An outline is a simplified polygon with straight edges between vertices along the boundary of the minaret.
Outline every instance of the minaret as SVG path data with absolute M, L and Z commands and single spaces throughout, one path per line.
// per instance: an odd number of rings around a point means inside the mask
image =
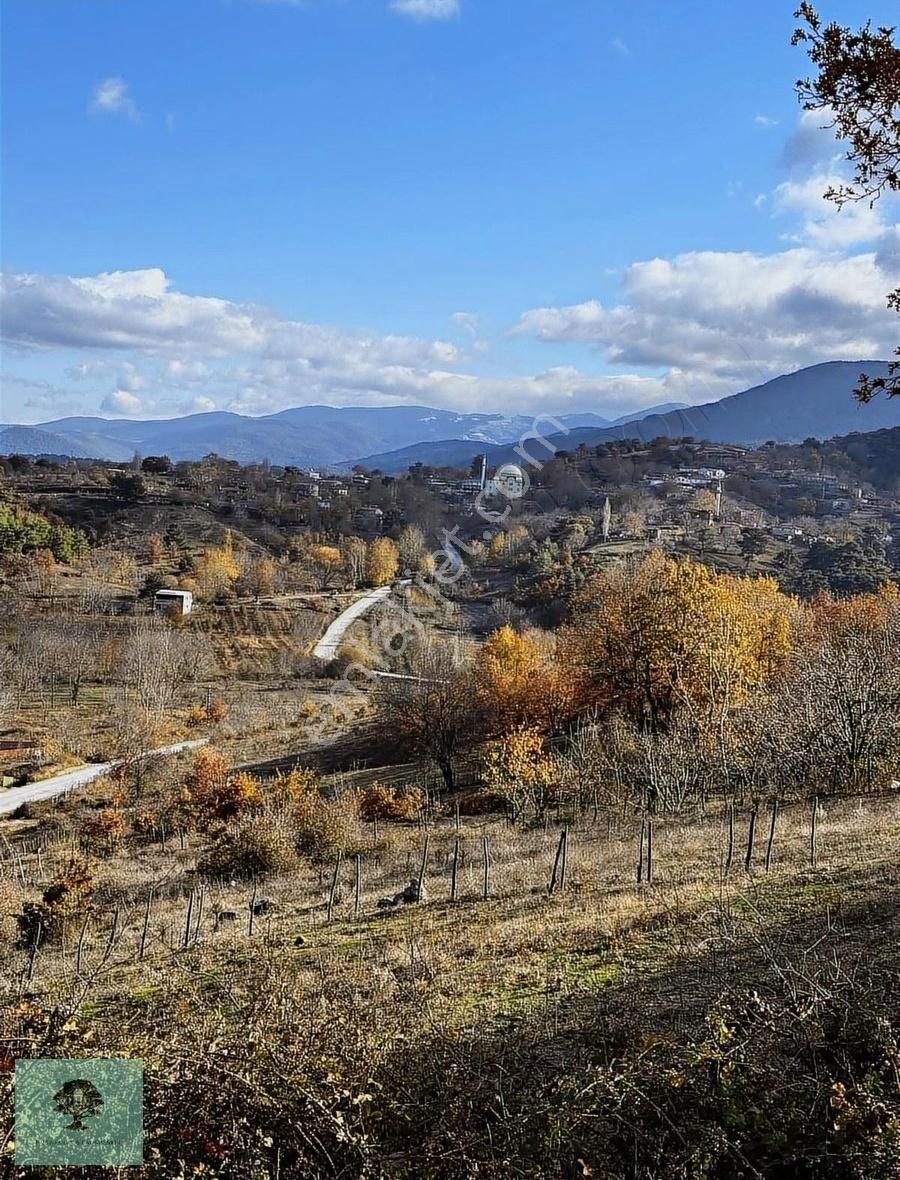
M 480 491 L 484 491 L 486 479 L 486 454 L 482 454 L 481 459 Z

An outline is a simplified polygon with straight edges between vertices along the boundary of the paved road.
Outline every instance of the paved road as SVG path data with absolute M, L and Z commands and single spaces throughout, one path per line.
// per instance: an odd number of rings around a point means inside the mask
M 14 787 L 0 792 L 0 814 L 12 812 L 23 803 L 40 801 L 60 795 L 82 786 L 108 773 L 121 763 L 112 762 L 89 764 L 42 781 L 20 787 Z M 183 742 L 149 751 L 141 757 L 164 757 L 186 750 L 195 749 L 205 744 L 207 738 Z
M 336 658 L 344 635 L 349 626 L 379 602 L 390 596 L 395 586 L 388 585 L 367 592 L 350 605 L 329 625 L 321 639 L 312 650 L 314 658 L 326 662 Z M 410 579 L 394 584 L 397 585 L 409 585 Z

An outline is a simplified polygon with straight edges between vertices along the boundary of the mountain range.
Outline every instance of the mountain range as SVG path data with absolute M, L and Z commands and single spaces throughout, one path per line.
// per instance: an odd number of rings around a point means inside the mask
M 389 451 L 415 444 L 456 440 L 474 445 L 476 452 L 486 446 L 513 442 L 531 427 L 532 417 L 494 413 L 461 413 L 415 406 L 371 407 L 334 407 L 311 404 L 256 418 L 228 412 L 210 412 L 172 419 L 144 420 L 68 417 L 33 426 L 0 424 L 0 453 L 60 455 L 128 462 L 135 455 L 166 455 L 173 460 L 198 459 L 211 452 L 244 462 L 268 460 L 273 464 L 324 467 L 350 462 L 372 451 Z M 670 403 L 612 420 L 591 412 L 562 415 L 559 419 L 567 429 L 612 428 L 647 414 L 676 410 L 682 403 Z
M 900 399 L 877 398 L 862 406 L 851 395 L 861 370 L 874 377 L 888 373 L 887 362 L 862 361 L 858 362 L 826 362 L 783 375 L 735 395 L 701 405 L 650 411 L 639 419 L 604 427 L 570 426 L 560 417 L 566 431 L 548 434 L 546 423 L 540 430 L 549 449 L 571 451 L 581 444 L 589 446 L 629 438 L 648 442 L 657 437 L 692 437 L 716 442 L 758 445 L 766 441 L 800 442 L 809 437 L 824 439 L 841 434 L 872 431 L 900 426 Z M 465 440 L 425 442 L 390 452 L 369 454 L 357 461 L 364 466 L 390 473 L 404 472 L 414 462 L 434 466 L 468 466 L 476 454 L 486 453 L 489 466 L 522 460 L 514 446 L 507 443 L 484 447 Z M 550 453 L 538 441 L 527 445 L 527 453 L 540 460 Z
M 256 418 L 228 412 L 212 412 L 171 419 L 145 420 L 68 417 L 36 425 L 0 425 L 0 453 L 46 454 L 127 462 L 135 455 L 168 455 L 172 460 L 197 459 L 211 452 L 244 462 L 267 460 L 274 464 L 347 470 L 357 463 L 389 473 L 403 472 L 416 461 L 435 466 L 468 466 L 476 454 L 486 453 L 491 465 L 516 459 L 515 444 L 535 428 L 533 416 L 457 412 L 417 406 L 339 407 L 312 404 Z M 695 406 L 670 402 L 612 420 L 590 411 L 555 416 L 563 431 L 549 434 L 546 419 L 538 427 L 552 449 L 565 450 L 626 438 L 684 437 L 754 445 L 765 441 L 798 442 L 811 435 L 822 439 L 855 431 L 871 431 L 900 425 L 900 400 L 877 399 L 861 407 L 851 393 L 861 370 L 877 376 L 888 372 L 885 361 L 825 362 L 782 376 L 732 396 Z

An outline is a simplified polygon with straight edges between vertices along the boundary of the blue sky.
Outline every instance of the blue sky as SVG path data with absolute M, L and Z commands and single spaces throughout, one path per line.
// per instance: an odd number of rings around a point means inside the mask
M 832 211 L 821 199 L 839 147 L 798 110 L 791 83 L 806 69 L 802 50 L 790 48 L 791 5 L 764 0 L 740 21 L 708 1 L 619 5 L 599 0 L 7 0 L 3 6 L 3 421 L 39 421 L 74 412 L 158 416 L 216 408 L 262 413 L 305 402 L 388 404 L 406 402 L 515 412 L 591 409 L 612 414 L 667 399 L 702 402 L 812 361 L 888 354 L 895 324 L 883 304 L 900 252 L 892 209 Z M 892 14 L 842 2 L 824 13 L 848 25 Z

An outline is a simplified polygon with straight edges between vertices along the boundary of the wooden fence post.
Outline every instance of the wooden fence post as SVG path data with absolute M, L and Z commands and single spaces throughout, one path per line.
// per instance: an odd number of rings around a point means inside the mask
M 192 923 L 193 910 L 194 904 L 194 890 L 192 889 L 189 896 L 182 942 L 184 950 L 189 946 Z
M 83 954 L 83 950 L 89 923 L 89 914 L 85 916 L 77 945 L 76 956 L 76 973 L 80 976 L 82 968 Z
M 564 832 L 561 832 L 559 838 L 552 867 L 551 877 L 548 886 L 548 895 L 552 895 L 556 888 L 558 877 L 559 867 L 563 856 L 564 842 Z
M 361 856 L 357 853 L 355 857 L 355 872 L 354 895 L 354 918 L 358 918 L 360 906 L 361 884 Z
M 114 947 L 116 936 L 118 932 L 118 927 L 120 911 L 118 904 L 114 912 L 113 923 L 106 949 L 105 958 L 108 958 Z
M 139 950 L 139 959 L 143 959 L 145 954 L 152 904 L 152 888 L 147 897 Z
M 567 824 L 563 829 L 562 834 L 562 855 L 560 869 L 560 889 L 565 890 L 566 886 L 568 858 L 569 829 Z
M 248 930 L 248 936 L 252 937 L 254 930 L 254 922 L 256 914 L 255 910 L 257 894 L 257 885 L 255 879 L 250 902 L 249 903 Z
M 490 858 L 488 837 L 483 835 L 482 840 L 483 864 L 483 899 L 487 899 L 489 895 L 489 876 Z
M 653 859 L 653 821 L 652 817 L 648 817 L 647 822 L 646 857 L 646 880 L 648 884 L 652 883 L 654 866 Z
M 765 858 L 765 871 L 768 872 L 771 866 L 778 810 L 778 800 L 774 799 L 771 806 L 771 810 L 770 825 Z
M 202 886 L 199 893 L 199 897 L 198 910 L 194 930 L 193 940 L 196 944 L 201 939 L 202 922 L 205 899 L 207 890 L 205 886 Z
M 728 824 L 727 835 L 727 848 L 725 866 L 725 871 L 727 874 L 732 866 L 734 854 L 735 842 L 734 805 L 733 801 L 728 804 L 727 811 L 727 820 Z
M 419 872 L 417 883 L 417 901 L 422 900 L 427 868 L 427 862 L 430 836 L 426 833 L 424 840 Z
M 642 817 L 639 839 L 639 848 L 636 871 L 636 880 L 639 885 L 643 882 L 644 863 L 644 847 L 646 827 L 646 817 Z
M 341 865 L 341 854 L 339 850 L 335 863 L 328 897 L 327 918 L 328 924 L 332 921 L 334 905 L 337 888 L 340 865 Z
M 758 804 L 754 802 L 750 817 L 745 858 L 745 871 L 750 872 L 754 847 L 755 832 L 758 815 Z
M 35 930 L 34 939 L 29 960 L 27 978 L 29 982 L 33 979 L 35 964 L 39 947 L 43 936 L 43 927 L 42 922 L 38 919 Z
M 460 847 L 460 840 L 458 836 L 455 841 L 451 875 L 451 901 L 455 902 L 457 899 L 458 873 Z
M 810 841 L 810 862 L 813 869 L 817 868 L 817 857 L 818 853 L 817 840 L 817 835 L 819 808 L 819 798 L 817 794 L 813 799 L 811 818 Z

